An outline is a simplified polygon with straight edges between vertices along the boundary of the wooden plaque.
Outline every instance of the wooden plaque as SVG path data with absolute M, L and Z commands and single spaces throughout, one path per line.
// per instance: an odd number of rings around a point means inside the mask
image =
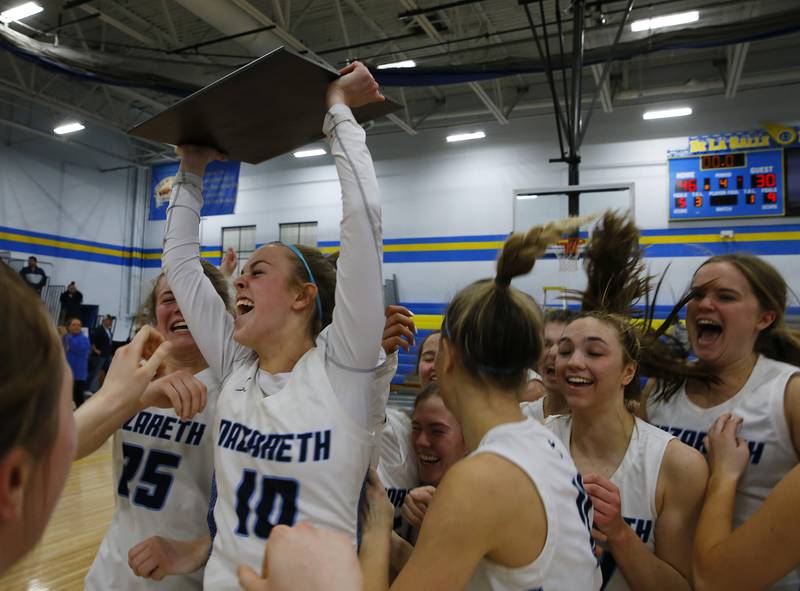
M 134 127 L 128 132 L 132 135 L 173 145 L 192 144 L 212 146 L 235 160 L 256 164 L 324 138 L 322 126 L 326 111 L 325 96 L 328 85 L 339 76 L 338 72 L 281 47 L 242 67 Z M 401 105 L 388 100 L 381 103 L 374 103 L 354 110 L 355 118 L 362 123 L 398 110 Z

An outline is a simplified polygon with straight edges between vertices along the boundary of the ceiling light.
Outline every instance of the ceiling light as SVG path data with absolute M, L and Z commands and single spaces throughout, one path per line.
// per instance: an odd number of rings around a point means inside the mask
M 446 141 L 450 143 L 454 142 L 469 141 L 467 140 L 481 139 L 486 137 L 484 131 L 477 131 L 477 132 L 457 134 L 451 135 L 446 137 Z
M 323 149 L 319 148 L 317 149 L 312 149 L 294 152 L 293 155 L 297 158 L 304 158 L 325 155 L 326 151 Z
M 645 112 L 642 116 L 644 120 L 649 120 L 680 117 L 691 115 L 693 111 L 690 107 L 684 107 L 680 108 L 676 108 L 663 110 L 649 111 Z
M 681 13 L 676 13 L 648 19 L 635 20 L 631 25 L 632 32 L 639 32 L 672 26 L 691 23 L 699 20 L 699 11 L 695 10 Z
M 389 63 L 376 66 L 378 70 L 384 69 L 407 68 L 412 68 L 416 67 L 415 61 L 411 60 L 404 60 L 404 61 Z
M 526 200 L 537 199 L 539 195 L 535 194 L 520 194 L 516 196 L 517 201 L 518 200 Z
M 53 130 L 56 135 L 62 135 L 71 133 L 83 130 L 85 126 L 79 122 L 70 122 L 61 125 L 57 127 Z
M 9 9 L 0 13 L 0 22 L 7 23 L 18 21 L 43 11 L 43 8 L 39 5 L 33 2 L 29 2 Z

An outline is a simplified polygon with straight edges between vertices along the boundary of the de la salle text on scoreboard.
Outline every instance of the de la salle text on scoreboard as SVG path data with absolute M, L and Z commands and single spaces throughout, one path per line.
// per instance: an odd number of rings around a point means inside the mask
M 748 217 L 783 216 L 785 211 L 784 146 L 797 145 L 799 129 L 780 126 L 770 126 L 765 130 L 737 132 L 714 135 L 689 137 L 689 150 L 671 151 L 669 155 L 669 217 L 671 221 Z

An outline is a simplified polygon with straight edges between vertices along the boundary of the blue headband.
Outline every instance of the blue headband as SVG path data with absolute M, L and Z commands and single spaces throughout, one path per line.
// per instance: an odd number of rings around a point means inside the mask
M 314 284 L 317 288 L 316 299 L 316 306 L 320 322 L 323 323 L 323 312 L 320 295 L 319 294 L 319 287 L 309 265 L 301 252 L 295 245 L 292 244 L 282 243 L 287 247 L 296 255 L 303 264 L 308 274 L 310 282 Z

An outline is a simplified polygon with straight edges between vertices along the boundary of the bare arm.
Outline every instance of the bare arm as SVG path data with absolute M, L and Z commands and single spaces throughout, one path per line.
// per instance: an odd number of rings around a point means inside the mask
M 595 508 L 595 522 L 600 534 L 595 536 L 613 553 L 616 565 L 633 591 L 691 590 L 691 543 L 694 524 L 701 505 L 707 479 L 707 469 L 700 453 L 674 440 L 668 444 L 662 464 L 659 480 L 661 504 L 655 526 L 656 552 L 651 551 L 629 526 L 622 520 L 619 507 L 619 492 L 610 481 L 589 475 L 583 481 Z
M 800 466 L 795 468 L 782 479 L 754 515 L 733 532 L 732 525 L 733 506 L 739 476 L 744 472 L 749 460 L 749 451 L 745 442 L 736 437 L 737 421 L 723 414 L 710 429 L 707 443 L 712 474 L 709 482 L 707 494 L 698 525 L 694 544 L 693 565 L 696 589 L 700 591 L 732 590 L 745 591 L 765 589 L 777 581 L 800 563 L 800 504 L 797 493 L 800 488 Z
M 146 327 L 139 331 L 131 343 L 117 350 L 103 386 L 99 391 L 74 412 L 77 436 L 76 459 L 80 459 L 99 448 L 124 422 L 142 408 L 142 396 L 169 350 L 169 344 L 165 343 L 158 345 L 163 339 L 152 327 Z M 145 365 L 139 365 L 144 349 L 148 346 L 152 348 L 158 347 Z

